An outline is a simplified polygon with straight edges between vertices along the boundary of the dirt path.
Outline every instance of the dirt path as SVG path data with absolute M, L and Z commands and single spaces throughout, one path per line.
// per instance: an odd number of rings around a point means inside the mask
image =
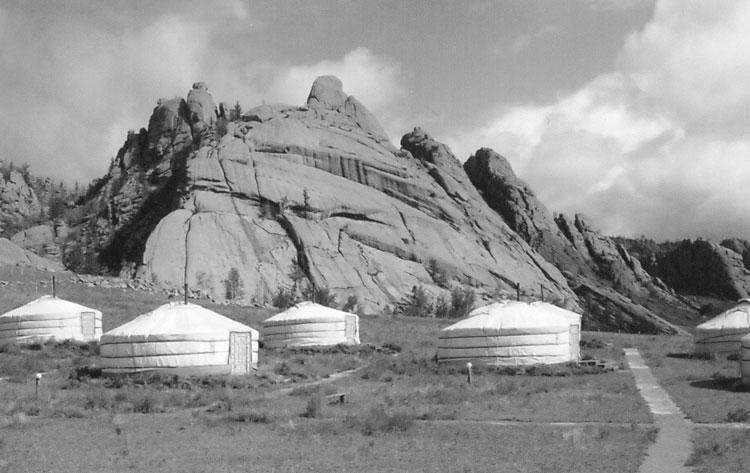
M 691 437 L 694 426 L 693 422 L 689 421 L 660 386 L 640 355 L 637 349 L 631 348 L 625 350 L 626 359 L 634 375 L 636 383 L 654 418 L 655 423 L 659 430 L 656 440 L 648 449 L 645 460 L 639 469 L 639 473 L 689 473 L 693 469 L 684 466 L 692 452 L 692 446 Z

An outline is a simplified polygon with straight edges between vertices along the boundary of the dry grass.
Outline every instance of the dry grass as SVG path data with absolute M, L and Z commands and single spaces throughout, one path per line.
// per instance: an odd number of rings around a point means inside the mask
M 635 423 L 651 419 L 629 372 L 593 373 L 570 366 L 526 370 L 477 368 L 470 387 L 463 371 L 435 363 L 437 332 L 451 321 L 404 317 L 377 316 L 360 318 L 361 339 L 367 344 L 357 348 L 261 350 L 259 371 L 247 377 L 184 377 L 144 375 L 112 380 L 98 377 L 94 368 L 98 355 L 92 346 L 45 345 L 36 350 L 13 347 L 0 352 L 0 403 L 4 444 L 0 442 L 0 471 L 46 471 L 54 458 L 56 471 L 107 471 L 132 469 L 146 471 L 198 471 L 253 468 L 262 471 L 488 471 L 542 471 L 554 467 L 556 471 L 635 471 L 653 434 Z M 109 290 L 68 283 L 60 276 L 59 296 L 103 310 L 105 331 L 168 301 L 164 295 L 117 289 Z M 584 333 L 583 356 L 623 364 L 622 348 L 641 339 L 613 334 Z M 202 300 L 200 304 L 256 328 L 274 310 L 213 305 Z M 470 421 L 490 420 L 619 422 L 633 427 L 601 426 L 497 426 Z M 7 310 L 42 294 L 29 291 L 46 277 L 26 272 L 29 282 L 8 285 Z M 25 445 L 48 445 L 31 463 L 24 463 L 23 453 Z M 346 404 L 329 404 L 324 395 L 346 392 Z M 45 371 L 38 398 L 34 390 L 33 373 Z M 357 369 L 349 376 L 331 381 L 331 374 Z
M 208 418 L 178 414 L 80 419 L 20 423 L 12 428 L 4 428 L 0 450 L 0 469 L 17 472 L 54 471 L 58 472 L 103 471 L 199 472 L 210 471 L 341 472 L 358 471 L 363 473 L 389 471 L 434 472 L 484 472 L 488 471 L 521 472 L 544 471 L 571 472 L 636 472 L 651 433 L 641 428 L 600 426 L 572 427 L 470 425 L 413 422 L 402 431 L 400 420 L 394 420 L 387 429 L 366 433 L 359 425 L 351 427 L 336 421 L 298 418 L 267 422 L 262 413 L 253 421 L 215 422 Z
M 748 447 L 750 443 L 750 430 L 701 429 L 697 429 L 693 435 L 694 452 L 687 464 L 697 473 L 729 473 L 750 471 L 750 451 Z
M 740 420 L 742 411 L 750 406 L 750 391 L 739 383 L 739 362 L 726 355 L 710 357 L 696 357 L 693 353 L 693 343 L 690 337 L 629 336 L 632 345 L 637 348 L 663 388 L 688 417 L 695 422 L 716 423 L 735 421 L 748 422 Z

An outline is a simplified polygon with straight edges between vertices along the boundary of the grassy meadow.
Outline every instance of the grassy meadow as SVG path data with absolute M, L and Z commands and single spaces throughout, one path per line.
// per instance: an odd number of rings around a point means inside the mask
M 725 422 L 741 418 L 750 394 L 726 388 L 738 362 L 689 358 L 692 345 L 688 337 L 662 337 L 584 332 L 581 353 L 586 358 L 606 360 L 622 369 L 603 372 L 573 365 L 520 369 L 475 369 L 472 384 L 468 386 L 466 369 L 438 365 L 434 359 L 438 332 L 452 321 L 409 317 L 375 316 L 360 318 L 361 347 L 261 350 L 258 371 L 238 377 L 149 375 L 103 379 L 97 373 L 98 351 L 97 345 L 52 344 L 0 347 L 0 471 L 280 471 L 414 471 L 481 472 L 488 471 L 635 472 L 657 431 L 624 361 L 622 347 L 637 347 L 675 401 L 695 422 Z M 105 332 L 169 300 L 164 292 L 95 287 L 72 281 L 72 275 L 57 274 L 57 296 L 102 310 Z M 50 292 L 48 273 L 17 268 L 3 268 L 0 277 L 0 313 Z M 201 305 L 256 328 L 277 310 L 197 302 Z M 728 449 L 713 450 L 710 431 L 696 433 L 695 467 L 710 468 L 725 460 Z M 741 442 L 743 431 L 721 432 L 732 446 Z M 325 396 L 346 392 L 344 404 Z M 749 457 L 731 450 L 736 465 Z M 33 378 L 36 372 L 44 373 L 38 392 Z

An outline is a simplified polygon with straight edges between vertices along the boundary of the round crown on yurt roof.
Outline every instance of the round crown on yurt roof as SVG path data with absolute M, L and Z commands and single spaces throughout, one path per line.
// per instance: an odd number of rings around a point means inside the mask
M 203 334 L 207 332 L 246 331 L 258 333 L 255 329 L 194 303 L 177 302 L 173 301 L 158 307 L 149 312 L 145 313 L 126 323 L 105 333 L 102 338 L 102 343 L 114 336 L 126 336 L 144 338 L 162 335 L 175 335 L 187 336 L 194 334 Z

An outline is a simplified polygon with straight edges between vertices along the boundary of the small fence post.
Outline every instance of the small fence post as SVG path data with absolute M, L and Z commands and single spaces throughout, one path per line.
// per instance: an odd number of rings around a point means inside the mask
M 472 385 L 472 364 L 471 362 L 467 362 L 467 377 L 468 385 Z

